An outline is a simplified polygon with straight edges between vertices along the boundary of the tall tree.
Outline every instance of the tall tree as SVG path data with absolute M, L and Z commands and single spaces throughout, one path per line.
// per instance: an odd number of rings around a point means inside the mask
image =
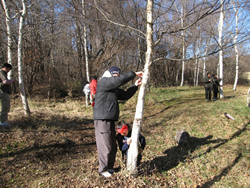
M 85 6 L 85 2 L 86 1 L 82 0 L 82 11 L 84 19 L 83 32 L 84 48 L 85 56 L 86 72 L 86 77 L 88 82 L 90 82 L 89 69 L 89 60 L 88 56 L 87 43 L 87 38 L 86 23 L 86 19 Z
M 220 98 L 224 98 L 223 91 L 223 55 L 222 38 L 223 30 L 224 14 L 224 0 L 220 0 L 221 7 L 220 10 L 220 16 L 218 26 L 218 44 L 220 49 L 219 54 L 219 64 L 218 62 L 219 68 L 219 77 L 221 78 L 220 85 L 221 85 L 220 90 Z
M 238 47 L 237 43 L 238 31 L 238 12 L 239 8 L 237 9 L 234 3 L 235 2 L 232 2 L 235 13 L 235 34 L 233 38 L 234 45 L 235 55 L 235 67 L 236 65 L 235 79 L 233 88 L 234 92 L 236 90 L 239 74 L 239 58 Z
M 19 85 L 20 93 L 24 109 L 24 111 L 26 115 L 30 115 L 30 110 L 29 108 L 27 99 L 24 87 L 23 75 L 23 71 L 22 52 L 23 32 L 24 23 L 24 19 L 27 13 L 27 9 L 26 0 L 22 0 L 22 9 L 21 14 L 19 20 L 19 28 L 18 45 L 18 75 Z
M 4 10 L 5 16 L 6 25 L 7 33 L 7 62 L 12 65 L 12 42 L 13 44 L 12 37 L 11 24 L 11 20 L 15 18 L 18 14 L 18 13 L 16 14 L 12 17 L 11 17 L 9 12 L 10 6 L 7 6 L 6 1 L 4 0 L 2 0 L 2 6 Z M 12 71 L 10 71 L 8 75 L 9 79 L 12 77 Z
M 136 109 L 136 111 L 133 123 L 132 134 L 132 142 L 129 149 L 128 153 L 127 168 L 130 172 L 130 173 L 134 173 L 136 172 L 136 168 L 138 152 L 138 143 L 140 130 L 142 122 L 143 114 L 144 103 L 145 91 L 146 87 L 149 77 L 149 70 L 151 63 L 152 65 L 153 47 L 153 0 L 147 0 L 147 34 L 146 32 L 147 48 L 146 57 L 144 71 L 142 82 L 139 93 L 138 98 Z

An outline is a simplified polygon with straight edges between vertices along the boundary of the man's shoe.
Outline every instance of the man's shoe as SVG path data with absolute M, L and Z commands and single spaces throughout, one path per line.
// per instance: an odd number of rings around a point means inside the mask
M 111 174 L 115 173 L 114 172 L 114 170 L 112 169 L 108 169 L 108 172 Z
M 107 178 L 107 177 L 111 177 L 112 174 L 107 171 L 103 171 L 105 172 L 101 172 L 100 175 L 101 175 Z
M 11 125 L 5 122 L 4 123 L 0 123 L 0 126 L 11 126 Z

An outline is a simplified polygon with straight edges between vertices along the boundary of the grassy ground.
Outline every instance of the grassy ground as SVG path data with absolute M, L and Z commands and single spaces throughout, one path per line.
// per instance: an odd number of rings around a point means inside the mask
M 204 87 L 159 88 L 153 89 L 146 95 L 142 129 L 142 134 L 146 137 L 147 145 L 143 155 L 142 163 L 139 168 L 139 176 L 135 178 L 129 176 L 123 166 L 120 152 L 118 152 L 115 167 L 117 172 L 109 179 L 101 178 L 97 172 L 98 163 L 91 106 L 85 106 L 85 99 L 78 99 L 50 101 L 37 99 L 32 99 L 29 103 L 32 113 L 31 117 L 24 117 L 20 99 L 13 99 L 9 116 L 12 127 L 8 129 L 0 128 L 0 187 L 205 187 L 250 187 L 250 109 L 246 103 L 247 87 L 238 87 L 236 92 L 232 92 L 232 86 L 224 87 L 225 98 L 214 102 L 204 102 Z M 137 96 L 135 96 L 125 103 L 120 105 L 120 120 L 124 120 L 128 123 L 132 123 L 134 118 Z M 190 147 L 177 147 L 173 138 L 177 131 L 184 128 L 191 136 Z M 233 116 L 235 121 L 228 119 L 224 116 L 225 112 Z

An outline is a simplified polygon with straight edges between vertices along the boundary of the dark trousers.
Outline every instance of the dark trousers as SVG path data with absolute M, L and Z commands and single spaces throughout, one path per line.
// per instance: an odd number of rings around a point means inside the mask
M 210 102 L 211 99 L 211 88 L 209 87 L 205 87 L 205 96 L 207 100 L 208 98 Z
M 114 164 L 117 150 L 116 139 L 115 125 L 114 121 L 106 120 L 94 120 L 95 132 L 97 148 L 98 152 L 99 162 L 99 173 L 100 173 L 109 169 L 113 169 Z
M 217 99 L 218 93 L 219 92 L 218 87 L 219 86 L 215 85 L 213 87 L 213 98 L 216 99 Z

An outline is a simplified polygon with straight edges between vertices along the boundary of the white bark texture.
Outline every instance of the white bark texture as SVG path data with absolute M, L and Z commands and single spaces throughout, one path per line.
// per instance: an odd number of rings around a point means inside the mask
M 181 31 L 182 41 L 182 71 L 181 78 L 181 82 L 180 86 L 182 87 L 184 84 L 184 80 L 185 64 L 185 60 L 184 62 L 185 56 L 185 35 L 184 30 Z M 184 25 L 184 3 L 182 3 L 181 8 L 181 26 L 183 29 Z
M 87 35 L 86 26 L 86 22 L 84 22 L 83 30 L 84 46 L 85 57 L 86 65 L 86 73 L 87 81 L 90 82 L 89 71 L 89 61 L 88 57 L 87 44 Z M 84 21 L 86 21 L 85 16 L 85 2 L 86 1 L 82 0 L 82 10 L 84 18 Z
M 7 36 L 7 62 L 12 65 L 12 51 L 11 49 L 12 45 L 12 41 L 11 24 L 11 19 L 10 17 L 8 8 L 6 4 L 5 0 L 2 0 L 2 4 L 4 9 L 5 15 L 6 24 Z M 8 78 L 11 79 L 12 75 L 12 71 L 10 71 L 8 75 Z
M 132 133 L 131 138 L 132 136 L 132 142 L 128 151 L 128 153 L 127 168 L 131 175 L 137 172 L 136 166 L 137 164 L 138 148 L 138 144 L 140 129 L 142 121 L 144 104 L 145 91 L 149 77 L 149 68 L 152 62 L 153 46 L 153 40 L 152 36 L 153 30 L 153 0 L 148 0 L 147 3 L 147 33 L 146 35 L 147 45 L 146 60 L 144 68 L 144 72 L 142 80 L 142 84 L 139 91 L 138 99 L 135 116 L 133 123 Z
M 218 32 L 219 36 L 218 41 L 220 49 L 219 54 L 219 77 L 221 78 L 220 85 L 221 85 L 220 90 L 220 98 L 224 98 L 223 91 L 223 56 L 222 41 L 223 25 L 224 17 L 223 6 L 224 8 L 223 4 L 224 0 L 220 0 L 221 4 L 220 15 L 218 27 Z
M 27 98 L 25 92 L 23 78 L 23 74 L 22 57 L 22 46 L 23 32 L 24 18 L 27 12 L 25 1 L 26 0 L 22 0 L 23 10 L 22 9 L 22 14 L 20 15 L 19 26 L 19 31 L 18 48 L 18 73 L 19 85 L 20 93 L 22 101 L 23 106 L 24 108 L 24 112 L 26 115 L 30 115 L 30 110 L 28 104 Z
M 238 72 L 239 67 L 238 62 L 239 58 L 238 51 L 237 41 L 238 33 L 238 11 L 234 5 L 233 3 L 233 5 L 235 13 L 235 20 L 236 24 L 234 42 L 234 46 L 236 57 L 236 69 L 235 80 L 233 88 L 234 92 L 236 90 L 238 79 L 238 74 L 239 70 Z

